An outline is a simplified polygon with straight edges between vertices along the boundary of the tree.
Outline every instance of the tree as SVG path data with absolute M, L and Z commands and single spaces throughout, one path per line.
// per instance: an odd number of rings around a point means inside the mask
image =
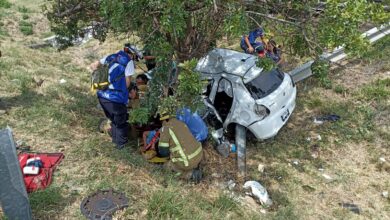
M 145 42 L 150 41 L 163 57 L 170 57 L 173 53 L 179 62 L 204 55 L 211 48 L 216 46 L 216 42 L 223 36 L 236 37 L 248 32 L 251 28 L 261 25 L 265 28 L 267 33 L 271 33 L 283 43 L 290 54 L 302 56 L 314 56 L 320 54 L 324 48 L 331 48 L 341 45 L 345 45 L 346 49 L 359 54 L 368 45 L 360 35 L 360 28 L 367 23 L 382 24 L 389 21 L 389 14 L 384 11 L 384 6 L 367 0 L 330 0 L 320 3 L 316 0 L 291 1 L 269 0 L 163 0 L 52 0 L 46 6 L 46 13 L 51 23 L 52 30 L 59 35 L 72 39 L 83 34 L 84 27 L 92 27 L 95 38 L 104 41 L 108 32 L 123 33 L 133 32 Z
M 66 37 L 68 46 L 71 40 L 83 34 L 85 27 L 92 28 L 94 37 L 102 41 L 106 39 L 108 33 L 125 34 L 133 33 L 141 39 L 143 44 L 147 43 L 153 45 L 153 50 L 157 52 L 160 65 L 160 74 L 156 74 L 154 85 L 162 85 L 167 87 L 164 72 L 169 71 L 170 62 L 173 54 L 178 63 L 195 58 L 199 58 L 216 45 L 222 37 L 239 40 L 237 38 L 255 27 L 262 26 L 265 30 L 269 37 L 273 37 L 284 45 L 284 52 L 294 56 L 303 57 L 309 56 L 316 57 L 326 49 L 342 45 L 353 54 L 360 55 L 367 49 L 369 43 L 360 35 L 363 25 L 369 24 L 382 25 L 390 20 L 389 14 L 385 13 L 383 5 L 367 0 L 329 0 L 322 2 L 315 0 L 120 0 L 49 0 L 45 7 L 45 11 L 51 23 L 52 31 L 61 36 Z M 154 97 L 154 101 L 149 101 L 153 107 L 148 107 L 150 111 L 154 112 L 161 99 Z M 162 93 L 162 88 L 154 88 L 155 95 Z

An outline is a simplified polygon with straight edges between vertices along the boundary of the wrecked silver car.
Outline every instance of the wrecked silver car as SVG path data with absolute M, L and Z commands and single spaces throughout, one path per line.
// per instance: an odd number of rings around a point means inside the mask
M 208 53 L 205 57 L 201 58 L 196 68 L 209 83 L 205 91 L 205 103 L 209 108 L 213 109 L 216 117 L 225 131 L 232 129 L 239 125 L 247 129 L 259 140 L 271 138 L 276 135 L 281 128 L 287 122 L 295 107 L 296 91 L 296 87 L 290 75 L 284 73 L 277 69 L 273 69 L 269 71 L 263 71 L 263 68 L 256 66 L 257 57 L 252 55 L 226 49 L 217 48 Z

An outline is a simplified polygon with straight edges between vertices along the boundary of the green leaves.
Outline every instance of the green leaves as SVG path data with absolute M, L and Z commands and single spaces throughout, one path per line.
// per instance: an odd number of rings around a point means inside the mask
M 0 8 L 10 8 L 12 5 L 9 1 L 5 0 L 0 0 Z
M 201 104 L 201 97 L 200 97 L 202 90 L 203 86 L 200 75 L 198 72 L 193 71 L 197 63 L 197 59 L 193 59 L 183 63 L 181 66 L 181 73 L 178 79 L 178 85 L 177 90 L 175 96 L 179 103 L 179 107 L 189 107 L 193 111 L 197 110 Z
M 261 58 L 259 56 L 256 62 L 256 66 L 264 69 L 262 70 L 264 71 L 269 71 L 276 67 L 276 64 L 271 58 L 267 57 Z
M 193 112 L 200 108 L 202 104 L 200 95 L 202 91 L 203 86 L 200 75 L 198 72 L 193 71 L 197 63 L 197 59 L 193 59 L 183 63 L 179 65 L 180 73 L 178 77 L 178 84 L 174 94 L 172 96 L 164 97 L 162 100 L 158 110 L 160 112 L 167 112 L 170 114 L 175 114 L 178 109 L 185 107 L 190 108 Z
M 329 69 L 330 66 L 328 61 L 318 59 L 313 63 L 311 68 L 314 76 L 318 81 L 320 86 L 327 88 L 331 88 L 331 80 L 330 80 L 328 75 Z
M 319 43 L 324 47 L 332 49 L 338 46 L 344 45 L 347 53 L 357 56 L 361 56 L 368 48 L 369 42 L 362 37 L 360 27 L 368 22 L 381 23 L 388 22 L 390 18 L 388 13 L 385 13 L 381 4 L 372 3 L 365 0 L 350 0 L 346 1 L 336 0 L 327 0 L 326 9 L 323 15 L 320 16 L 319 23 L 321 24 L 318 28 L 320 34 L 319 37 Z
M 134 109 L 131 110 L 129 116 L 129 122 L 135 124 L 147 124 L 149 121 L 150 117 L 150 113 L 148 109 L 143 107 L 142 108 L 138 108 Z

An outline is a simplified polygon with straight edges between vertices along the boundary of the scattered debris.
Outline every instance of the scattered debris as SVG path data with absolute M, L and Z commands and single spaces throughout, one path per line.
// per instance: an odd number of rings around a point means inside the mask
M 390 164 L 384 157 L 380 157 L 379 160 L 379 164 L 377 166 L 380 171 L 385 171 L 390 172 Z
M 389 198 L 389 194 L 388 191 L 384 191 L 383 190 L 382 195 L 384 198 Z
M 80 205 L 81 213 L 89 219 L 95 220 L 99 219 L 100 220 L 105 220 L 112 219 L 112 215 L 113 215 L 115 211 L 122 209 L 129 206 L 129 201 L 125 194 L 120 192 L 115 191 L 111 189 L 109 190 L 103 190 L 96 192 L 89 196 L 85 198 Z
M 334 179 L 330 176 L 326 174 L 322 174 L 322 175 L 325 179 L 329 181 L 333 180 Z
M 60 79 L 59 83 L 62 84 L 66 83 L 67 81 L 64 79 Z
M 302 187 L 305 191 L 310 192 L 314 192 L 315 190 L 315 188 L 309 185 L 303 185 Z
M 258 167 L 258 171 L 261 173 L 263 173 L 265 168 L 265 165 L 263 164 L 259 164 Z
M 317 169 L 321 172 L 323 172 L 325 170 L 322 168 Z
M 340 116 L 333 114 L 329 115 L 320 116 L 313 119 L 315 120 L 313 122 L 316 124 L 322 124 L 326 121 L 329 121 L 334 122 L 340 119 Z
M 227 183 L 227 187 L 229 190 L 233 190 L 236 185 L 236 184 L 233 180 L 229 180 Z
M 351 203 L 339 203 L 339 205 L 343 208 L 350 210 L 352 212 L 357 213 L 355 214 L 360 214 L 361 212 L 360 208 L 356 205 Z
M 227 158 L 229 156 L 230 152 L 230 143 L 225 141 L 226 142 L 223 142 L 216 147 L 217 152 L 225 158 Z
M 311 146 L 311 157 L 315 159 L 319 157 L 320 154 L 319 145 L 315 144 Z
M 59 48 L 63 47 L 65 42 L 69 41 L 69 39 L 65 37 L 62 37 L 57 35 L 53 35 L 53 36 L 43 39 L 43 43 L 37 43 L 29 45 L 28 46 L 29 48 L 36 49 L 47 47 L 51 46 L 49 47 Z M 93 38 L 93 28 L 94 27 L 90 26 L 83 29 L 81 34 L 78 37 L 70 42 L 74 45 L 81 45 L 89 41 L 89 40 Z
M 319 124 L 320 125 L 324 123 L 324 121 L 320 121 L 315 118 L 314 117 L 314 121 L 312 121 L 316 124 Z
M 36 80 L 34 77 L 33 81 L 37 87 L 41 87 L 42 83 L 43 85 L 44 79 L 42 79 Z
M 221 178 L 221 174 L 216 173 L 212 173 L 211 177 L 212 176 L 214 178 Z
M 250 190 L 250 192 L 245 193 L 254 197 L 263 205 L 267 207 L 271 206 L 272 205 L 272 201 L 269 196 L 267 191 L 259 182 L 255 181 L 246 181 L 243 187 L 246 190 Z
M 322 139 L 323 138 L 319 135 L 317 135 L 317 140 L 321 141 Z
M 211 135 L 217 144 L 221 144 L 222 143 L 223 135 L 223 128 L 220 129 L 216 130 L 215 130 L 211 132 Z
M 296 159 L 297 160 L 294 160 L 292 161 L 291 166 L 295 168 L 296 170 L 300 172 L 304 172 L 305 170 L 302 163 L 298 162 L 300 161 Z

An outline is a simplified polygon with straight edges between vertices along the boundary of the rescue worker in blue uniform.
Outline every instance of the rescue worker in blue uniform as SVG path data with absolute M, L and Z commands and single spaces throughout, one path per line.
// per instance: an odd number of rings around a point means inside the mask
M 109 118 L 111 122 L 112 142 L 116 144 L 116 149 L 123 149 L 128 142 L 128 132 L 129 128 L 128 119 L 127 106 L 129 93 L 127 92 L 131 82 L 131 77 L 135 74 L 134 61 L 143 56 L 139 53 L 134 46 L 126 44 L 123 50 L 105 57 L 100 60 L 100 64 L 109 64 L 109 81 L 110 85 L 107 89 L 98 91 L 97 96 L 107 118 Z
M 243 52 L 251 54 L 255 52 L 255 45 L 260 43 L 255 40 L 260 37 L 261 38 L 261 45 L 262 43 L 264 48 L 265 47 L 264 34 L 264 30 L 260 27 L 256 29 L 250 32 L 248 36 L 246 35 L 243 36 L 241 40 L 240 47 L 245 51 Z

